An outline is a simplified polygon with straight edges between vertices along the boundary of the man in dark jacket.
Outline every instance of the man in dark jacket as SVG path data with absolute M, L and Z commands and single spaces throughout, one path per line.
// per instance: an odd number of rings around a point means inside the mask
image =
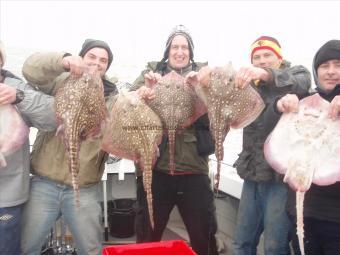
M 169 155 L 167 137 L 164 138 L 160 147 L 160 155 L 154 168 L 152 184 L 155 226 L 153 231 L 150 226 L 146 199 L 141 176 L 137 178 L 137 203 L 136 228 L 137 242 L 143 242 L 160 241 L 168 220 L 171 212 L 176 204 L 188 232 L 192 248 L 199 255 L 218 255 L 215 236 L 217 228 L 214 199 L 208 174 L 208 157 L 213 151 L 201 151 L 205 149 L 199 143 L 194 126 L 199 122 L 201 126 L 206 126 L 206 131 L 209 135 L 209 124 L 207 115 L 203 115 L 195 124 L 176 134 L 175 151 L 175 171 L 173 176 L 168 171 Z M 146 84 L 154 84 L 164 75 L 174 70 L 181 75 L 186 77 L 188 80 L 197 78 L 197 72 L 204 64 L 194 62 L 193 58 L 194 56 L 193 51 L 194 47 L 192 39 L 185 27 L 180 25 L 174 29 L 167 41 L 163 59 L 159 62 L 149 62 L 146 70 L 144 70 L 134 83 L 134 89 Z M 201 154 L 197 153 L 200 148 Z
M 320 186 L 312 184 L 309 190 L 305 193 L 304 208 L 304 227 L 305 237 L 304 239 L 305 253 L 309 255 L 340 255 L 340 183 L 338 182 L 328 186 Z M 340 40 L 331 40 L 326 43 L 319 49 L 314 58 L 313 67 L 313 73 L 317 92 L 321 97 L 330 102 L 331 106 L 329 113 L 329 117 L 335 120 L 340 118 Z M 278 113 L 275 117 L 275 112 L 296 112 L 298 108 L 299 98 L 293 94 L 288 94 L 277 101 L 274 105 L 274 112 L 268 112 L 266 116 L 271 119 L 280 118 Z M 292 219 L 296 220 L 296 211 L 295 192 L 289 191 L 287 206 L 289 214 L 293 216 Z M 295 254 L 300 254 L 298 246 L 294 241 Z
M 235 165 L 238 173 L 244 180 L 241 198 L 238 211 L 238 215 L 233 248 L 235 255 L 245 255 L 256 254 L 258 242 L 263 231 L 264 233 L 264 249 L 266 255 L 289 254 L 289 242 L 290 222 L 285 209 L 285 205 L 287 197 L 287 187 L 282 181 L 282 177 L 277 174 L 270 167 L 264 158 L 263 147 L 265 140 L 269 133 L 264 127 L 264 110 L 258 118 L 243 130 L 243 148 Z M 289 93 L 295 93 L 301 95 L 306 95 L 310 87 L 310 75 L 307 69 L 302 66 L 297 66 L 291 67 L 289 62 L 283 60 L 281 52 L 281 47 L 279 43 L 275 38 L 267 36 L 260 36 L 251 46 L 251 58 L 252 66 L 240 68 L 236 75 L 235 80 L 236 86 L 242 88 L 249 85 L 253 86 L 260 94 L 267 107 L 276 97 Z
M 29 157 L 30 150 L 28 136 L 23 145 L 17 150 L 10 155 L 5 157 L 7 165 L 0 168 L 0 254 L 12 255 L 16 255 L 20 254 L 20 237 L 23 205 L 28 200 L 29 194 L 29 168 L 30 164 Z M 54 112 L 54 101 L 53 97 L 44 94 L 36 90 L 8 71 L 2 68 L 5 62 L 5 51 L 2 43 L 0 41 L 0 106 L 8 104 L 14 105 L 25 122 L 27 126 L 37 128 L 46 131 L 56 129 L 56 122 Z M 6 118 L 4 115 L 0 118 Z

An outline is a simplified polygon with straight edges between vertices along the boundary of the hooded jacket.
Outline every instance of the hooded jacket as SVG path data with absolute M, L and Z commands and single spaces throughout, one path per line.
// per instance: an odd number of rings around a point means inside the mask
M 0 169 L 0 208 L 5 207 L 12 207 L 23 203 L 27 201 L 29 193 L 29 188 L 30 150 L 29 139 L 27 139 L 20 149 L 5 158 L 7 165 L 6 167 Z M 43 131 L 54 130 L 56 127 L 56 123 L 54 111 L 54 98 L 36 90 L 9 72 L 1 69 L 1 76 L 5 78 L 2 82 L 15 88 L 23 91 L 25 96 L 23 100 L 16 107 L 22 118 L 29 127 L 35 127 Z
M 34 144 L 31 156 L 31 173 L 65 185 L 72 186 L 72 179 L 68 163 L 68 154 L 65 149 L 61 138 L 55 136 L 56 130 L 49 132 L 39 131 Z M 54 52 L 50 53 L 37 53 L 30 56 L 25 62 L 23 68 L 24 77 L 31 83 L 47 94 L 53 95 L 63 82 L 70 74 L 64 70 L 61 64 L 61 60 L 66 54 L 62 52 Z M 81 146 L 79 157 L 80 159 L 80 170 L 78 175 L 79 181 L 79 187 L 87 187 L 98 183 L 101 179 L 107 157 L 107 153 L 100 149 L 101 138 L 84 140 Z M 117 93 L 117 87 L 105 78 L 103 80 L 105 96 L 113 95 Z
M 340 223 L 340 182 L 331 185 L 325 186 L 319 186 L 312 183 L 310 189 L 306 192 L 305 196 L 304 205 L 304 217 L 310 217 L 312 218 Z M 288 193 L 287 207 L 288 211 L 291 215 L 296 215 L 296 201 L 295 192 L 290 189 Z M 340 83 L 330 93 L 324 93 L 324 90 L 317 89 L 320 96 L 326 100 L 331 102 L 335 96 L 340 96 Z M 318 79 L 316 75 L 314 75 L 315 82 L 317 83 Z
M 311 188 L 305 193 L 304 208 L 304 217 L 310 217 L 316 219 L 340 223 L 340 182 L 326 186 L 319 186 L 312 183 Z M 315 83 L 317 86 L 316 91 L 321 97 L 329 102 L 333 100 L 335 96 L 340 96 L 340 84 L 336 85 L 334 89 L 331 92 L 327 93 L 323 90 L 317 75 L 317 67 L 324 62 L 333 59 L 340 59 L 340 40 L 331 40 L 321 47 L 316 54 L 313 60 L 313 75 Z M 287 210 L 292 215 L 296 215 L 296 200 L 295 193 L 291 189 L 288 195 Z
M 198 137 L 194 126 L 199 124 L 202 131 L 202 126 L 206 127 L 207 134 L 202 136 L 210 135 L 209 126 L 209 121 L 206 114 L 201 117 L 194 124 L 181 131 L 182 132 L 176 134 L 175 147 L 175 172 L 183 174 L 187 173 L 208 174 L 209 169 L 208 166 L 208 158 L 209 152 L 205 155 L 199 155 L 198 151 Z M 151 71 L 159 73 L 163 76 L 173 70 L 167 63 L 168 62 L 148 62 L 147 67 L 135 81 L 131 90 L 135 90 L 144 85 L 144 74 L 145 74 Z M 156 163 L 155 170 L 169 173 L 169 151 L 167 137 L 163 136 L 162 144 L 159 147 L 160 151 L 160 155 Z M 208 63 L 196 63 L 194 68 L 192 64 L 181 70 L 180 75 L 184 76 L 193 70 L 197 71 Z M 138 167 L 136 172 L 140 174 Z

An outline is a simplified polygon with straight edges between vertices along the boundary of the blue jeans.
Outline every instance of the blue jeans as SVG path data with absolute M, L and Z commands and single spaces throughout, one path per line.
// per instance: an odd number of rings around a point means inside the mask
M 22 210 L 23 204 L 17 206 L 11 207 L 0 208 L 0 255 L 16 255 L 20 254 L 20 239 Z
M 40 254 L 41 249 L 44 243 L 46 237 L 57 219 L 62 215 L 70 230 L 77 250 L 77 255 L 88 255 L 90 254 L 97 255 L 101 254 L 102 244 L 101 208 L 99 202 L 98 189 L 98 185 L 80 189 L 80 209 L 75 208 L 75 197 L 72 187 L 62 185 L 44 178 L 34 176 L 31 182 L 30 197 L 24 208 L 23 214 L 22 235 L 22 243 L 21 241 L 22 254 L 36 255 Z
M 288 189 L 284 183 L 264 182 L 256 182 L 245 180 L 243 186 L 241 198 L 239 206 L 233 246 L 235 255 L 256 255 L 257 247 L 262 232 L 264 232 L 264 247 L 265 255 L 285 255 L 290 254 L 289 245 L 289 234 L 292 226 L 287 213 L 286 212 L 286 202 Z

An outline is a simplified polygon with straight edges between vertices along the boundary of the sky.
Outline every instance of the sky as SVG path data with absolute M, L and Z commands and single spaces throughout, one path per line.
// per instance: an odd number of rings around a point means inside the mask
M 128 0 L 122 1 L 58 1 L 54 0 L 46 1 L 32 1 L 0 0 L 0 39 L 5 43 L 8 54 L 8 60 L 5 66 L 20 70 L 22 63 L 28 55 L 36 51 L 66 51 L 74 54 L 78 53 L 84 40 L 88 37 L 107 41 L 111 47 L 114 57 L 113 64 L 108 73 L 124 81 L 132 82 L 142 70 L 148 61 L 161 59 L 164 51 L 166 40 L 173 27 L 179 24 L 185 25 L 189 30 L 194 42 L 195 52 L 195 61 L 208 61 L 211 66 L 224 65 L 231 61 L 235 68 L 250 64 L 250 44 L 261 35 L 273 36 L 280 41 L 284 58 L 295 64 L 302 64 L 310 69 L 313 57 L 318 48 L 327 41 L 331 39 L 340 39 L 339 20 L 340 1 L 192 1 L 132 1 Z

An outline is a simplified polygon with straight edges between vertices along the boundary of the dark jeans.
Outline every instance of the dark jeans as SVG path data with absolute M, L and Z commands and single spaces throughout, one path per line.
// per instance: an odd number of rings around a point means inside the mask
M 0 255 L 16 255 L 20 254 L 20 249 L 21 227 L 22 209 L 23 205 L 17 205 L 19 206 L 0 208 Z
M 137 208 L 135 225 L 137 238 L 137 242 L 143 242 L 160 241 L 169 219 L 169 215 L 176 204 L 178 208 L 189 235 L 192 248 L 199 255 L 218 255 L 215 236 L 217 229 L 217 223 L 215 214 L 216 210 L 214 202 L 214 196 L 210 184 L 210 178 L 206 175 L 177 175 L 173 176 L 160 172 L 154 171 L 152 183 L 153 203 L 155 227 L 153 231 L 150 226 L 146 197 L 141 176 L 137 180 Z
M 305 255 L 340 255 L 340 223 L 331 222 L 327 221 L 314 219 L 315 218 L 304 217 L 304 237 Z M 294 236 L 293 241 L 294 255 L 301 255 L 298 243 L 297 236 Z M 292 217 L 294 224 L 296 224 L 296 218 Z

